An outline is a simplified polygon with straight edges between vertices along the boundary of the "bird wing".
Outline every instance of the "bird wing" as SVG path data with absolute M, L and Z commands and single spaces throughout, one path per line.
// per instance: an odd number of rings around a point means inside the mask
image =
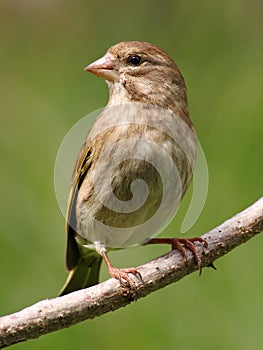
M 85 142 L 82 147 L 74 169 L 68 199 L 68 204 L 66 218 L 67 249 L 66 250 L 66 266 L 68 270 L 71 270 L 77 266 L 80 256 L 78 245 L 75 238 L 76 231 L 77 227 L 76 212 L 76 203 L 78 192 L 83 180 L 91 165 L 91 146 L 89 142 Z

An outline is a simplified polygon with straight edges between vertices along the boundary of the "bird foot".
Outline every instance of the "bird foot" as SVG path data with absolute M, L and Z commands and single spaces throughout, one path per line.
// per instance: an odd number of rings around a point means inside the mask
M 129 290 L 134 291 L 136 290 L 136 286 L 134 282 L 129 275 L 130 274 L 131 274 L 137 277 L 141 280 L 142 280 L 142 277 L 140 273 L 137 269 L 133 268 L 117 268 L 110 266 L 108 269 L 110 276 L 118 280 L 122 288 L 129 289 Z
M 112 266 L 110 262 L 107 254 L 105 250 L 101 252 L 101 254 L 105 261 L 107 265 L 110 276 L 118 280 L 120 284 L 120 285 L 125 293 L 123 294 L 129 294 L 133 295 L 133 299 L 136 300 L 137 298 L 137 292 L 135 283 L 131 278 L 129 275 L 131 274 L 137 277 L 142 281 L 142 277 L 140 273 L 137 269 L 133 268 L 116 268 Z
M 172 248 L 172 250 L 176 250 L 175 249 L 180 251 L 186 262 L 187 260 L 186 248 L 190 250 L 192 252 L 197 263 L 199 268 L 199 273 L 201 276 L 202 268 L 202 264 L 200 256 L 196 249 L 195 242 L 199 242 L 203 244 L 207 248 L 208 244 L 205 240 L 200 237 L 196 237 L 192 238 L 188 238 L 186 239 L 180 238 L 160 238 L 152 239 L 145 244 L 171 244 Z

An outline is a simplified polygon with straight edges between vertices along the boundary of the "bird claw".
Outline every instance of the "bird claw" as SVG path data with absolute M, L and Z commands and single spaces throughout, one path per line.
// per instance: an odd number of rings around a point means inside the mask
M 172 248 L 172 250 L 176 250 L 175 249 L 180 251 L 185 261 L 187 261 L 187 254 L 186 252 L 188 248 L 191 252 L 192 252 L 197 263 L 199 268 L 199 275 L 201 275 L 202 269 L 202 264 L 200 256 L 196 249 L 195 242 L 199 242 L 203 244 L 206 247 L 208 247 L 208 243 L 203 239 L 200 237 L 196 237 L 192 238 L 185 239 L 181 238 L 156 238 L 152 239 L 146 243 L 144 244 L 171 244 Z
M 122 287 L 126 289 L 128 288 L 129 290 L 134 291 L 136 290 L 136 286 L 134 282 L 130 277 L 129 274 L 131 274 L 137 277 L 141 280 L 142 280 L 142 278 L 141 274 L 137 269 L 133 268 L 118 268 L 113 267 L 109 268 L 109 273 L 111 276 L 112 277 L 118 280 L 121 286 Z
M 179 238 L 171 238 L 171 243 L 173 251 L 175 249 L 179 250 L 182 254 L 186 262 L 187 260 L 186 248 L 190 250 L 192 252 L 197 263 L 199 268 L 199 275 L 201 275 L 202 269 L 202 262 L 199 254 L 196 249 L 195 242 L 199 242 L 203 244 L 206 247 L 208 247 L 208 243 L 203 239 L 200 237 L 196 237 L 192 238 L 185 239 Z

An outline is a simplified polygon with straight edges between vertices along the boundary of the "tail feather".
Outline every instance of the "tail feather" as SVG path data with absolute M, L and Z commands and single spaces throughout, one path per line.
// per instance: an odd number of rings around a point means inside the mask
M 96 284 L 98 284 L 99 280 L 99 273 L 102 259 L 101 256 L 97 256 L 91 261 L 86 259 L 80 258 L 80 259 L 76 267 L 70 272 L 65 284 L 59 294 L 59 296 L 65 295 L 77 290 L 87 288 Z

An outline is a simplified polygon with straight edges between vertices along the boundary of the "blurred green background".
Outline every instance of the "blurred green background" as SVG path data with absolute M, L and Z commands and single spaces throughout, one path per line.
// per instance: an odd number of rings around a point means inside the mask
M 104 81 L 82 71 L 85 66 L 102 55 L 113 44 L 123 40 L 149 41 L 161 47 L 174 58 L 184 75 L 188 88 L 190 111 L 208 162 L 210 179 L 208 196 L 203 212 L 194 227 L 188 232 L 189 236 L 202 234 L 252 203 L 262 195 L 262 180 L 263 76 L 262 72 L 263 52 L 263 39 L 262 2 L 254 0 L 192 1 L 160 1 L 153 0 L 125 2 L 116 0 L 77 1 L 61 0 L 1 0 L 0 5 L 0 64 L 1 120 L 0 137 L 1 165 L 0 182 L 1 204 L 0 267 L 1 278 L 0 297 L 0 315 L 11 313 L 44 298 L 56 296 L 65 280 L 64 258 L 65 252 L 64 219 L 57 205 L 53 183 L 54 165 L 59 146 L 66 132 L 83 116 L 105 105 L 107 98 L 107 89 Z M 14 349 L 127 349 L 211 349 L 262 349 L 263 298 L 262 259 L 263 234 L 216 262 L 218 272 L 206 268 L 200 279 L 197 273 L 125 308 L 98 318 L 26 343 L 15 345 Z M 110 254 L 113 263 L 118 266 L 137 266 L 166 251 L 167 247 L 140 247 Z M 187 204 L 187 197 L 182 209 L 174 223 L 168 227 L 166 234 L 176 235 Z M 104 266 L 101 278 L 108 278 Z

